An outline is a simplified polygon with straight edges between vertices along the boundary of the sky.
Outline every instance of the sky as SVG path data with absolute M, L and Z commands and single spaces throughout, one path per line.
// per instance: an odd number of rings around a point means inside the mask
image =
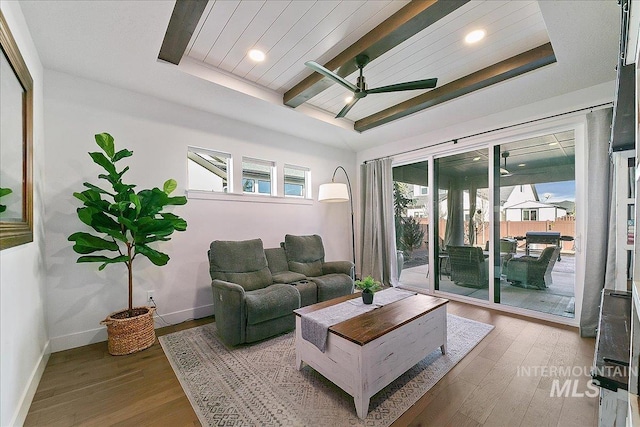
M 540 202 L 560 202 L 566 200 L 575 201 L 575 181 L 562 181 L 564 182 L 559 182 L 535 184 Z M 546 195 L 550 196 L 547 200 Z

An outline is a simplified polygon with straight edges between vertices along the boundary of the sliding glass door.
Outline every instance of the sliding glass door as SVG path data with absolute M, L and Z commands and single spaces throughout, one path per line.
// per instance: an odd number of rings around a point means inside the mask
M 399 280 L 401 286 L 439 292 L 464 298 L 475 299 L 550 315 L 575 318 L 576 254 L 574 240 L 578 235 L 576 228 L 576 201 L 575 130 L 565 130 L 530 138 L 495 144 L 488 142 L 486 146 L 452 154 L 435 155 L 429 159 L 393 166 L 394 190 L 395 235 L 398 252 Z
M 494 232 L 495 247 L 496 285 L 497 302 L 507 305 L 565 317 L 575 317 L 575 288 L 576 258 L 574 244 L 576 233 L 575 184 L 575 143 L 574 130 L 507 143 L 495 148 L 495 155 L 500 159 L 495 181 L 496 193 L 499 197 L 499 216 Z

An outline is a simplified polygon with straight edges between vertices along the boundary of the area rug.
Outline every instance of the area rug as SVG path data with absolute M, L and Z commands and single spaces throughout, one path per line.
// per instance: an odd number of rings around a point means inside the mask
M 256 344 L 228 348 L 218 339 L 215 323 L 209 324 L 160 337 L 159 340 L 202 425 L 213 426 L 388 426 L 401 415 L 433 386 L 492 330 L 493 326 L 449 314 L 447 318 L 448 339 L 446 356 L 437 349 L 373 397 L 370 402 L 368 415 L 363 421 L 356 416 L 353 398 L 305 364 L 300 372 L 295 367 L 295 334 L 291 332 Z

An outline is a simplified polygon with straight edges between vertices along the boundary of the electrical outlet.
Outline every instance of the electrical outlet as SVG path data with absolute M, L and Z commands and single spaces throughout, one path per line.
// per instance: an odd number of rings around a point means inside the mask
M 151 304 L 152 301 L 155 302 L 154 295 L 155 290 L 150 290 L 148 291 L 147 292 L 147 303 L 150 304 Z

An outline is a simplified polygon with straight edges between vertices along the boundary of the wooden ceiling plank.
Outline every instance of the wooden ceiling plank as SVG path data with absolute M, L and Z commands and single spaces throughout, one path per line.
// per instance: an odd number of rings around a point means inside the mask
M 408 4 L 328 62 L 322 65 L 326 68 L 332 70 L 342 77 L 346 77 L 357 69 L 355 61 L 356 56 L 363 53 L 368 55 L 371 61 L 375 59 L 391 49 L 467 3 L 470 0 L 431 0 L 427 1 L 415 0 Z M 284 94 L 283 100 L 284 104 L 295 108 L 332 85 L 334 83 L 318 73 L 313 73 Z
M 495 64 L 398 104 L 359 120 L 354 123 L 354 130 L 362 132 L 411 114 L 459 97 L 539 68 L 556 62 L 556 58 L 550 42 Z
M 158 57 L 160 59 L 178 65 L 187 47 L 195 29 L 207 5 L 208 0 L 177 0 L 172 13 Z

